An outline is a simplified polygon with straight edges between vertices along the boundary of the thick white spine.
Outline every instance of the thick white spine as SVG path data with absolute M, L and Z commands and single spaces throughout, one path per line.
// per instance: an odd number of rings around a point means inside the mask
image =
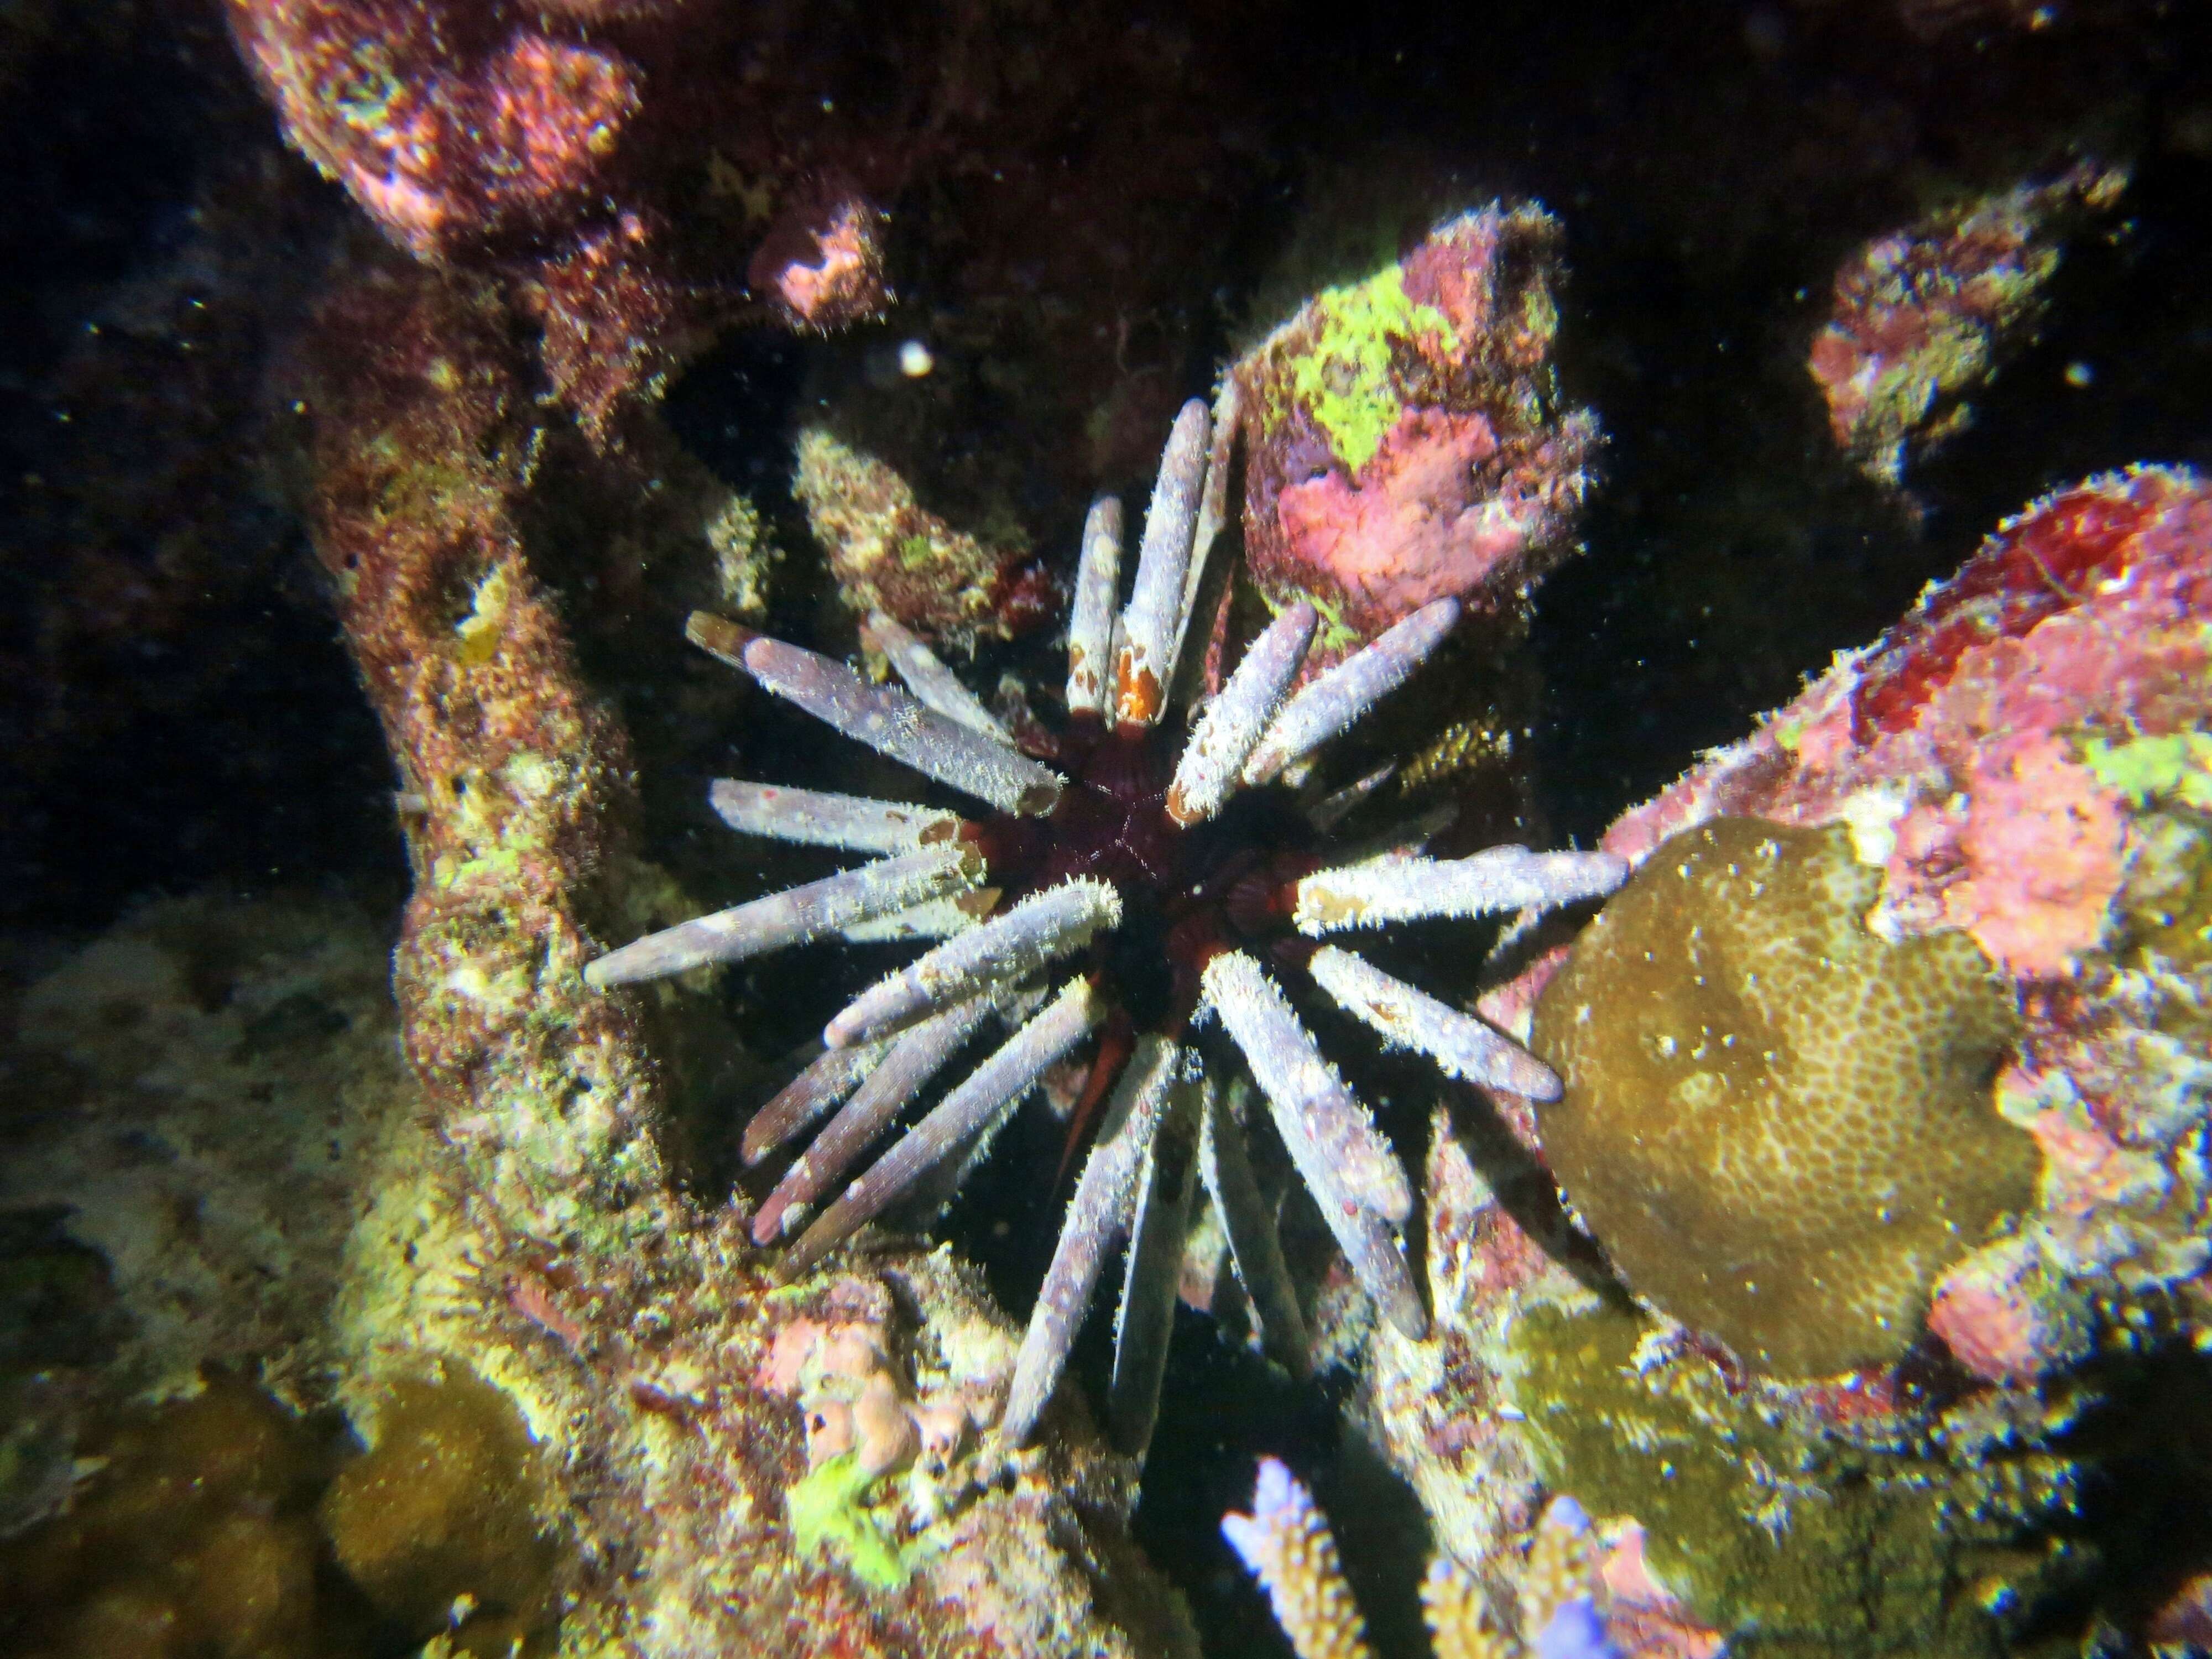
M 823 879 L 688 921 L 634 941 L 586 966 L 586 981 L 597 989 L 678 973 L 707 963 L 734 961 L 813 939 L 872 916 L 884 915 L 974 884 L 982 873 L 982 861 L 972 847 L 950 841 L 890 859 L 874 861 Z
M 1066 702 L 1071 715 L 1103 716 L 1107 701 L 1108 677 L 1112 671 L 1115 607 L 1118 593 L 1122 541 L 1122 510 L 1118 498 L 1103 495 L 1091 502 L 1084 528 L 1070 626 Z
M 1214 957 L 1200 975 L 1203 994 L 1248 1060 L 1279 1121 L 1297 1126 L 1298 1142 L 1311 1151 L 1312 1159 L 1298 1158 L 1299 1145 L 1291 1146 L 1302 1173 L 1314 1190 L 1343 1192 L 1358 1206 L 1400 1224 L 1412 1215 L 1413 1195 L 1402 1167 L 1366 1111 L 1322 1054 L 1278 988 L 1255 959 L 1244 951 L 1224 951 Z
M 704 612 L 694 612 L 687 625 L 687 637 L 722 660 L 741 668 L 769 692 L 793 702 L 849 738 L 1006 811 L 1030 816 L 1047 814 L 1058 801 L 1064 782 L 1056 772 L 924 706 L 910 695 L 890 686 L 872 686 L 852 669 L 819 654 L 755 634 Z
M 881 652 L 917 700 L 927 708 L 1000 744 L 1012 747 L 1012 736 L 921 638 L 884 613 L 873 612 L 861 629 L 862 643 Z
M 1455 861 L 1394 857 L 1313 873 L 1297 882 L 1293 918 L 1300 932 L 1316 937 L 1330 932 L 1429 917 L 1464 917 L 1527 908 L 1547 909 L 1609 892 L 1626 878 L 1626 860 L 1608 853 L 1540 852 L 1504 845 Z
M 1457 600 L 1445 598 L 1421 608 L 1347 659 L 1316 678 L 1284 708 L 1244 765 L 1243 780 L 1247 784 L 1263 784 L 1348 728 L 1423 663 L 1456 623 L 1462 611 Z
M 1122 912 L 1119 897 L 1109 884 L 1079 878 L 1032 896 L 1001 915 L 939 946 L 864 993 L 830 1023 L 823 1039 L 831 1048 L 845 1048 L 891 1030 L 994 984 L 1010 982 L 1086 944 L 1100 928 L 1118 927 Z
M 792 842 L 880 854 L 899 853 L 915 848 L 933 830 L 941 836 L 958 828 L 958 816 L 926 806 L 723 778 L 711 784 L 708 799 L 714 811 L 733 830 Z
M 796 1079 L 762 1107 L 747 1125 L 741 1144 L 742 1159 L 748 1168 L 758 1164 L 767 1154 L 835 1107 L 881 1057 L 889 1043 L 877 1043 L 844 1050 L 827 1050 L 815 1059 Z
M 1291 1157 L 1360 1283 L 1397 1328 L 1416 1340 L 1425 1334 L 1426 1316 L 1391 1224 L 1411 1217 L 1412 1194 L 1395 1158 L 1257 962 L 1241 951 L 1216 956 L 1201 977 L 1205 996 L 1249 1060 Z
M 990 997 L 978 997 L 954 1006 L 891 1041 L 864 1045 L 856 1052 L 874 1055 L 857 1091 L 788 1170 L 756 1214 L 751 1231 L 757 1243 L 766 1245 L 782 1237 L 831 1184 L 842 1177 L 890 1123 L 967 1041 L 995 1003 Z
M 1300 600 L 1279 616 L 1254 642 L 1220 693 L 1206 707 L 1180 759 L 1167 799 L 1167 812 L 1179 823 L 1188 826 L 1215 817 L 1237 785 L 1242 768 L 1276 714 L 1310 644 L 1318 618 L 1313 605 Z
M 1423 1340 L 1427 1334 L 1427 1315 L 1395 1230 L 1381 1218 L 1353 1204 L 1333 1199 L 1325 1190 L 1317 1189 L 1315 1194 L 1356 1279 L 1396 1329 L 1413 1340 Z
M 1140 1036 L 1119 1080 L 1066 1211 L 1054 1255 L 1018 1352 L 1000 1431 L 1009 1446 L 1026 1443 L 1057 1385 L 1093 1294 L 1105 1257 L 1127 1231 L 1145 1149 L 1151 1144 L 1181 1068 L 1182 1052 L 1164 1036 Z
M 1121 618 L 1115 664 L 1115 714 L 1118 723 L 1148 727 L 1158 720 L 1172 681 L 1177 646 L 1182 634 L 1194 536 L 1206 466 L 1211 422 L 1204 402 L 1193 398 L 1180 411 L 1163 455 L 1148 514 L 1132 596 Z
M 1080 1042 L 1101 1013 L 1087 981 L 1079 978 L 1067 984 L 1044 1008 L 952 1091 L 862 1176 L 855 1180 L 802 1236 L 781 1269 L 787 1278 L 804 1273 L 865 1222 L 881 1213 L 931 1169 L 988 1129 L 1002 1111 L 1010 1109 L 1046 1070 Z
M 1430 1054 L 1449 1076 L 1541 1100 L 1556 1100 L 1562 1091 L 1559 1078 L 1537 1058 L 1475 1017 L 1462 1012 L 1378 969 L 1356 954 L 1330 945 L 1316 950 L 1308 966 L 1315 980 L 1340 1006 L 1365 1022 L 1389 1041 Z
M 1201 1091 L 1186 1082 L 1170 1090 L 1167 1108 L 1147 1149 L 1132 1210 L 1130 1240 L 1115 1326 L 1114 1359 L 1109 1393 L 1109 1434 L 1118 1450 L 1141 1458 L 1151 1438 L 1158 1412 L 1194 1194 L 1199 1187 L 1197 1149 Z

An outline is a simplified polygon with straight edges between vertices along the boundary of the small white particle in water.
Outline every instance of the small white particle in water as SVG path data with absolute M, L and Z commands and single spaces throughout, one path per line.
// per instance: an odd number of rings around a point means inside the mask
M 934 366 L 933 355 L 924 343 L 918 339 L 910 339 L 902 343 L 898 352 L 898 363 L 901 373 L 911 380 L 928 376 Z

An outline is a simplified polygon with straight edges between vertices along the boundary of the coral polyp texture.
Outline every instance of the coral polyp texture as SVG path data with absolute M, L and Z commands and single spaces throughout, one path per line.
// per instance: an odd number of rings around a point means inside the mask
M 2063 244 L 2088 220 L 2111 213 L 2129 181 L 2126 171 L 2085 161 L 2045 183 L 2025 184 L 1949 209 L 1863 246 L 1838 270 L 1829 319 L 1813 339 L 1808 366 L 1828 406 L 1835 441 L 1865 473 L 1882 483 L 1899 484 L 1909 460 L 1929 453 L 1972 421 L 1972 399 L 2029 338 L 2045 307 L 2045 290 L 2059 267 Z
M 1680 828 L 1727 812 L 1810 827 L 1836 825 L 1880 885 L 1869 890 L 1868 927 L 1909 943 L 1960 929 L 2002 972 L 2021 1012 L 2018 1030 L 1993 1083 L 1996 1111 L 2034 1136 L 2045 1164 L 2036 1198 L 2016 1232 L 1954 1266 L 1936 1286 L 1934 1327 L 1962 1359 L 1995 1379 L 2021 1380 L 2078 1358 L 2087 1330 L 2156 1305 L 2158 1327 L 2203 1330 L 2205 1186 L 2191 1147 L 2204 1126 L 2199 1016 L 2206 966 L 2198 876 L 2206 846 L 2203 732 L 2212 718 L 2201 616 L 2212 591 L 2212 497 L 2191 472 L 2146 468 L 2095 478 L 2059 492 L 2003 525 L 1970 562 L 1871 649 L 1849 657 L 1743 745 L 1721 753 L 1607 833 L 1607 846 L 1638 860 Z
M 1277 975 L 1308 980 L 1389 1042 L 1427 1052 L 1452 1074 L 1544 1095 L 1558 1086 L 1543 1066 L 1484 1022 L 1393 978 L 1326 935 L 1417 918 L 1546 908 L 1609 890 L 1625 867 L 1616 857 L 1505 848 L 1440 862 L 1401 845 L 1362 862 L 1331 865 L 1326 829 L 1343 806 L 1282 784 L 1418 668 L 1458 619 L 1455 599 L 1435 599 L 1292 695 L 1319 624 L 1313 605 L 1294 603 L 1255 641 L 1179 749 L 1162 724 L 1206 552 L 1200 527 L 1215 450 L 1204 404 L 1192 401 L 1177 419 L 1163 458 L 1129 596 L 1119 616 L 1119 506 L 1096 504 L 1082 545 L 1069 652 L 1066 727 L 1018 748 L 915 637 L 881 617 L 871 630 L 911 690 L 872 685 L 845 665 L 704 614 L 692 618 L 693 641 L 844 734 L 991 808 L 975 819 L 928 806 L 724 781 L 713 792 L 716 811 L 742 831 L 884 855 L 836 875 L 650 934 L 591 963 L 586 979 L 604 988 L 857 930 L 949 936 L 830 1020 L 821 1055 L 750 1125 L 744 1152 L 755 1163 L 828 1117 L 752 1219 L 763 1245 L 806 1224 L 783 1269 L 799 1273 L 949 1166 L 971 1160 L 1047 1070 L 1095 1042 L 1077 1121 L 1103 1113 L 1023 1345 L 1001 1429 L 1018 1445 L 1036 1429 L 1110 1248 L 1129 1238 L 1111 1407 L 1117 1440 L 1134 1449 L 1149 1439 L 1182 1237 L 1201 1168 L 1248 1283 L 1280 1272 L 1270 1222 L 1235 1175 L 1242 1148 L 1212 1078 L 1239 1055 L 1272 1109 L 1273 1123 L 1359 1282 L 1395 1327 L 1417 1337 L 1426 1318 L 1396 1236 L 1413 1212 L 1412 1189 L 1394 1152 L 1299 1018 Z M 864 1172 L 834 1189 L 936 1074 L 994 1021 L 1016 1029 Z M 1285 1287 L 1261 1282 L 1255 1305 L 1293 1306 Z
M 1231 371 L 1235 410 L 1246 441 L 1244 544 L 1252 580 L 1273 606 L 1310 602 L 1326 621 L 1317 660 L 1332 660 L 1441 598 L 1504 605 L 1570 550 L 1599 439 L 1594 416 L 1563 404 L 1549 359 L 1557 327 L 1559 225 L 1539 205 L 1491 206 L 1444 222 L 1401 261 L 1356 283 L 1323 290 L 1247 354 Z
M 1554 1174 L 1628 1280 L 1675 1317 L 1728 1343 L 1747 1363 L 1783 1376 L 1825 1375 L 1899 1357 L 1916 1337 L 1933 1277 L 1984 1239 L 1994 1220 L 2031 1206 L 2040 1160 L 2031 1136 L 1996 1115 L 1990 1084 L 2016 1029 L 2010 994 L 1978 945 L 1956 928 L 1887 941 L 1865 928 L 1881 874 L 1857 862 L 1845 828 L 1808 831 L 1747 818 L 1718 818 L 1662 843 L 1583 934 L 1535 1009 L 1534 1045 L 1566 1079 L 1563 1097 L 1538 1107 L 1540 1133 Z

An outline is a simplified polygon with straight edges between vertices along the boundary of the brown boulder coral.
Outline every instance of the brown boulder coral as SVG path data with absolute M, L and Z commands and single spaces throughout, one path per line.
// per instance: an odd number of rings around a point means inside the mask
M 1807 830 L 1725 817 L 1686 831 L 1658 850 L 1585 933 L 1537 1006 L 1534 1045 L 1567 1079 L 1563 1098 L 1538 1107 L 1544 1149 L 1565 1189 L 1632 1284 L 1676 1318 L 1724 1340 L 1759 1370 L 1788 1376 L 1826 1375 L 1899 1357 L 1915 1337 L 1934 1275 L 1980 1242 L 1995 1219 L 2033 1204 L 2039 1160 L 2033 1140 L 1994 1112 L 1990 1082 L 2016 1024 L 2010 994 L 1971 936 L 1949 929 L 1891 943 L 1862 923 L 1881 893 L 1881 872 L 1856 862 L 1846 829 Z

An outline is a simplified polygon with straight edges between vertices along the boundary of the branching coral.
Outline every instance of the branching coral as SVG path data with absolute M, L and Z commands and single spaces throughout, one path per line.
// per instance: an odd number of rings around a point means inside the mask
M 1447 1556 L 1436 1559 L 1424 1583 L 1421 1599 L 1438 1659 L 1618 1659 L 1620 1652 L 1608 1635 L 1599 1550 L 1588 1517 L 1571 1498 L 1553 1503 L 1534 1532 L 1518 1599 L 1519 1637 L 1492 1614 L 1478 1581 Z M 1362 1618 L 1342 1572 L 1334 1538 L 1307 1489 L 1277 1459 L 1261 1459 L 1251 1512 L 1224 1516 L 1221 1531 L 1267 1593 L 1276 1618 L 1300 1659 L 1373 1659 Z

